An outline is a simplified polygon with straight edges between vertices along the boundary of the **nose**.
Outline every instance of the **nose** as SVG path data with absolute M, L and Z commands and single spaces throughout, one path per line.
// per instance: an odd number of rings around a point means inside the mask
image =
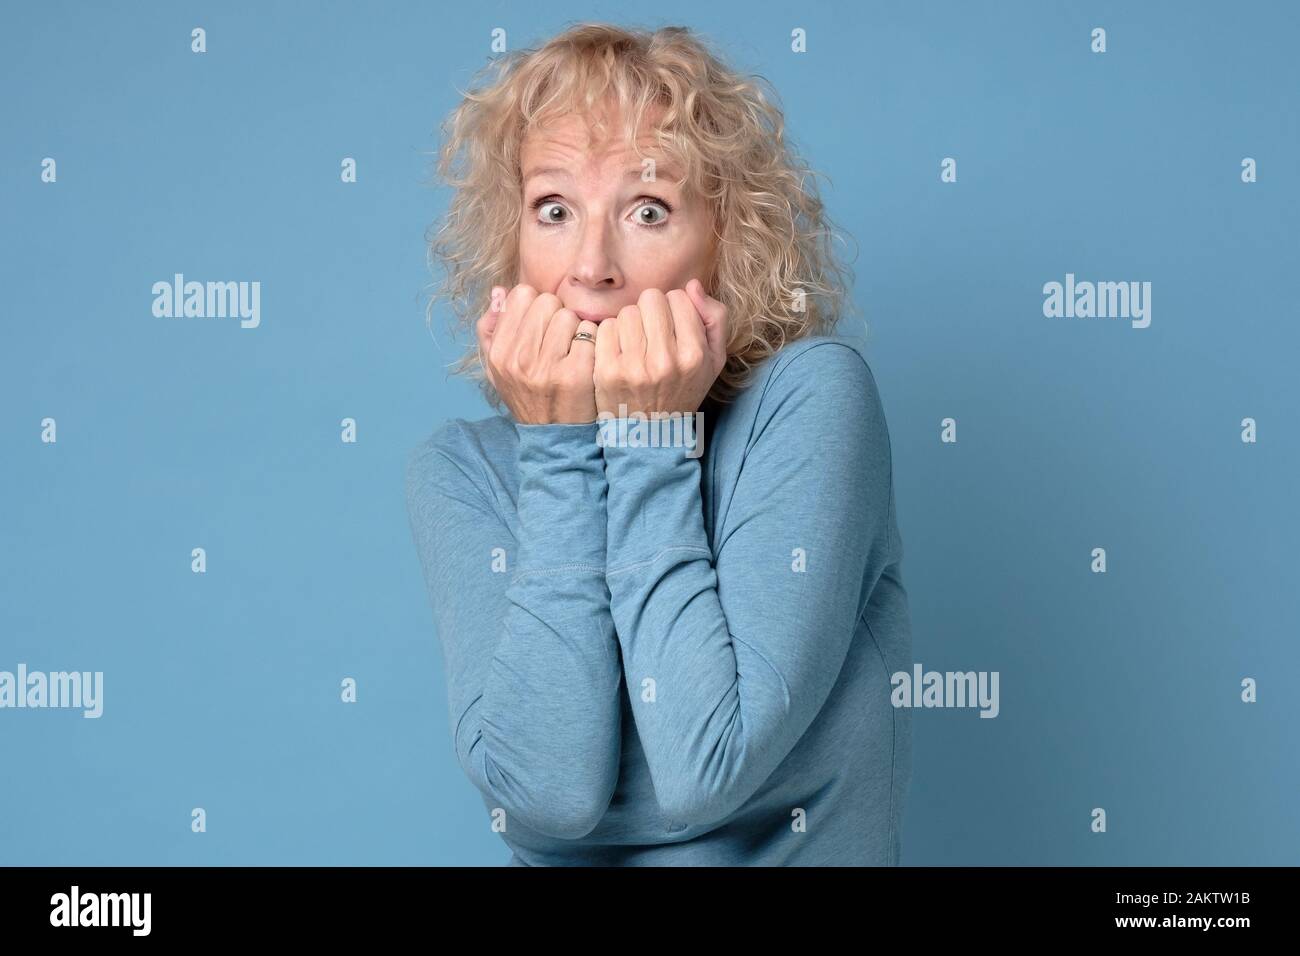
M 614 246 L 617 241 L 614 232 L 603 216 L 592 216 L 583 221 L 577 247 L 574 251 L 568 282 L 573 285 L 580 285 L 595 290 L 602 290 L 619 287 L 623 280 L 617 260 L 617 253 Z

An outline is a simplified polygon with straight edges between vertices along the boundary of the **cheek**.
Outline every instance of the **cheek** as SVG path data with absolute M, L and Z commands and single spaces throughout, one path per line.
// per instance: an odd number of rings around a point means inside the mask
M 661 241 L 646 249 L 647 255 L 641 260 L 639 269 L 635 266 L 629 271 L 638 272 L 637 283 L 641 288 L 657 288 L 664 290 L 684 288 L 691 278 L 705 279 L 704 271 L 707 265 L 708 245 L 696 235 L 688 234 L 667 243 Z
M 557 271 L 563 268 L 562 258 L 554 244 L 538 241 L 537 237 L 523 233 L 519 245 L 519 282 L 529 284 L 539 289 L 556 285 L 553 279 Z
M 660 273 L 655 282 L 647 282 L 646 285 L 657 286 L 661 289 L 684 289 L 690 280 L 697 277 L 700 282 L 705 281 L 705 272 L 708 264 L 707 247 L 696 243 L 685 243 L 674 251 L 670 260 L 663 264 L 663 268 L 655 271 Z
M 703 273 L 708 265 L 708 234 L 696 228 L 692 228 L 689 233 L 682 235 L 680 242 L 673 243 L 672 258 L 672 273 L 676 280 L 675 289 L 679 289 L 693 278 L 704 279 Z

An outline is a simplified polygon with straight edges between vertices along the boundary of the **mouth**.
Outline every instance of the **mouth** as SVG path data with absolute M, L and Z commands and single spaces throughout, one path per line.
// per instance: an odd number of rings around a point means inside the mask
M 574 309 L 572 311 L 578 316 L 580 320 L 589 321 L 597 324 L 613 317 L 611 316 Z

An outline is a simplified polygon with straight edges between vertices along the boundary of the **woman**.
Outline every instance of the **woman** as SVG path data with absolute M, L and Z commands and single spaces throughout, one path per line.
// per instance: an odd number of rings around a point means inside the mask
M 903 805 L 910 780 L 910 712 L 890 706 L 891 673 L 911 668 L 910 626 L 895 513 L 889 436 L 874 378 L 857 347 L 829 331 L 844 296 L 820 202 L 782 137 L 782 116 L 754 80 L 731 72 L 684 28 L 639 32 L 590 24 L 577 26 L 538 49 L 508 54 L 451 115 L 439 168 L 456 192 L 432 251 L 447 271 L 446 296 L 476 328 L 477 342 L 457 368 L 478 375 L 498 417 L 449 421 L 413 451 L 406 476 L 409 515 L 444 655 L 454 749 L 517 865 L 645 865 L 898 864 Z M 607 427 L 676 412 L 704 423 L 697 444 Z

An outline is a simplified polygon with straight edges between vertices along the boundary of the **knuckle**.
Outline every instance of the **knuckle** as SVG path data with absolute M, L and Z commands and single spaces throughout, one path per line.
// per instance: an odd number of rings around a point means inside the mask
M 537 290 L 531 286 L 526 284 L 519 284 L 512 289 L 507 297 L 507 303 L 518 306 L 521 305 L 525 306 L 531 303 L 537 296 Z

